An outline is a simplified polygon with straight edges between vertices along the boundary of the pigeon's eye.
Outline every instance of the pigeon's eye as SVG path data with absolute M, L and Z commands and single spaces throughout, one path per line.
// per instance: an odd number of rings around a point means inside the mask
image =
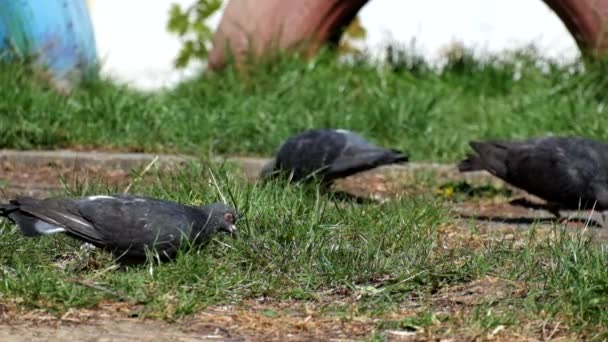
M 232 224 L 234 224 L 234 215 L 231 213 L 229 212 L 224 214 L 224 219 L 228 222 Z

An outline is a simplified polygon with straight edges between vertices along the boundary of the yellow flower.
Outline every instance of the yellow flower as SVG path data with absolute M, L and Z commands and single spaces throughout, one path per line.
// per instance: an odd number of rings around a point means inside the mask
M 450 186 L 450 187 L 445 188 L 444 191 L 444 196 L 447 197 L 452 197 L 454 194 L 454 188 Z
M 449 198 L 453 196 L 455 191 L 453 186 L 446 186 L 448 187 L 434 189 L 435 194 L 440 195 L 444 197 Z

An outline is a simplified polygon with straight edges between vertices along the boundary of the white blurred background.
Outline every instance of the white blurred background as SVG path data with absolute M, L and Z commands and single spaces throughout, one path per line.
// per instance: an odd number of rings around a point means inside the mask
M 388 41 L 408 44 L 415 39 L 417 50 L 430 60 L 436 59 L 443 48 L 455 42 L 459 42 L 481 53 L 493 53 L 534 44 L 542 55 L 562 61 L 569 61 L 579 55 L 575 42 L 557 16 L 540 0 L 426 0 L 422 1 L 406 0 L 371 0 L 359 14 L 363 25 L 367 31 L 365 46 L 373 52 L 378 52 Z M 173 66 L 173 61 L 180 47 L 179 39 L 167 32 L 166 25 L 170 3 L 178 3 L 184 6 L 191 4 L 193 0 L 88 0 L 95 31 L 98 53 L 102 63 L 103 74 L 141 89 L 151 90 L 172 85 L 197 71 L 196 65 L 184 70 L 176 70 Z M 219 13 L 209 20 L 210 27 L 215 28 L 221 19 Z

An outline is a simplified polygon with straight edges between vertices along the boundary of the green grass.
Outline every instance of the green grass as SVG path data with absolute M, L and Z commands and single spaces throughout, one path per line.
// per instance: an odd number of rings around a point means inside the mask
M 187 203 L 216 202 L 224 193 L 245 215 L 240 224 L 241 240 L 219 235 L 204 249 L 184 250 L 174 262 L 115 269 L 111 257 L 98 250 L 86 258 L 75 241 L 63 236 L 34 239 L 24 238 L 9 224 L 0 222 L 0 303 L 16 303 L 25 309 L 39 308 L 60 314 L 71 308 L 94 307 L 102 301 L 126 301 L 138 304 L 133 315 L 174 319 L 216 304 L 236 304 L 259 297 L 321 304 L 327 315 L 365 315 L 379 318 L 377 329 L 409 329 L 447 323 L 488 333 L 501 325 L 515 328 L 537 320 L 553 319 L 565 322 L 563 328 L 595 339 L 608 338 L 608 259 L 606 247 L 556 229 L 557 238 L 537 236 L 534 229 L 525 242 L 499 238 L 484 241 L 483 248 L 460 247 L 442 248 L 439 227 L 453 224 L 454 217 L 447 211 L 449 203 L 429 196 L 412 196 L 380 205 L 358 205 L 333 200 L 313 187 L 286 187 L 280 184 L 250 185 L 232 169 L 216 170 L 219 187 L 209 185 L 210 174 L 204 164 L 195 164 L 178 175 L 159 175 L 155 181 L 137 183 L 131 191 Z M 451 60 L 443 71 L 435 70 L 411 56 L 380 66 L 364 59 L 342 64 L 326 53 L 308 62 L 293 57 L 239 72 L 231 68 L 161 93 L 141 93 L 104 81 L 94 82 L 63 98 L 33 81 L 26 68 L 0 65 L 0 148 L 61 148 L 79 146 L 183 153 L 269 154 L 290 134 L 310 127 L 339 127 L 357 130 L 377 143 L 409 150 L 414 160 L 454 161 L 466 152 L 468 140 L 480 138 L 511 138 L 547 134 L 573 134 L 608 140 L 603 63 L 588 65 L 586 73 L 545 63 L 541 69 L 533 57 L 520 53 L 510 58 L 479 61 L 467 56 Z M 463 317 L 452 317 L 432 299 L 447 288 L 466 284 L 491 276 L 524 288 L 520 295 L 479 302 Z M 68 186 L 67 195 L 82 195 L 119 191 L 91 181 Z M 418 314 L 400 319 L 384 318 L 404 303 L 413 301 L 420 305 Z M 474 193 L 480 196 L 502 194 L 489 186 Z M 270 317 L 282 314 L 271 307 L 265 313 Z M 471 238 L 478 234 L 472 222 Z
M 222 186 L 225 196 L 233 196 L 237 207 L 244 217 L 238 224 L 243 238 L 235 240 L 220 236 L 209 248 L 185 251 L 174 263 L 152 264 L 123 271 L 105 273 L 100 277 L 96 271 L 79 271 L 80 263 L 61 272 L 52 264 L 58 255 L 73 255 L 79 252 L 69 238 L 30 239 L 21 237 L 19 232 L 6 225 L 0 237 L 2 248 L 0 262 L 5 268 L 0 291 L 5 296 L 25 299 L 23 304 L 36 307 L 45 302 L 46 307 L 60 310 L 74 306 L 90 306 L 107 297 L 107 293 L 97 293 L 70 280 L 92 278 L 104 283 L 116 293 L 126 293 L 129 300 L 143 301 L 158 316 L 172 315 L 165 308 L 174 304 L 178 314 L 188 314 L 209 304 L 266 296 L 282 299 L 290 298 L 311 299 L 320 288 L 365 286 L 372 278 L 397 271 L 395 281 L 417 272 L 430 261 L 436 226 L 442 219 L 443 211 L 437 209 L 439 205 L 428 200 L 413 201 L 361 208 L 353 204 L 332 202 L 313 188 L 282 187 L 272 184 L 262 187 L 247 185 L 241 180 L 223 177 L 226 183 Z M 219 192 L 208 184 L 209 175 L 196 166 L 188 172 L 172 177 L 160 176 L 156 185 L 139 187 L 136 192 L 187 203 L 203 203 L 220 200 Z M 85 191 L 70 191 L 71 195 L 112 191 L 101 187 L 92 186 Z M 109 264 L 111 260 L 101 258 Z
M 476 60 L 468 55 L 451 59 L 444 69 L 432 68 L 412 56 L 405 55 L 389 63 L 379 64 L 363 58 L 347 63 L 338 61 L 327 52 L 310 61 L 285 57 L 276 63 L 249 68 L 242 74 L 233 68 L 181 84 L 177 89 L 158 93 L 140 93 L 105 81 L 95 82 L 79 90 L 71 97 L 62 97 L 34 83 L 26 69 L 5 65 L 0 67 L 0 147 L 25 149 L 80 146 L 191 153 L 197 155 L 210 153 L 235 154 L 271 154 L 282 140 L 291 134 L 311 127 L 342 127 L 358 131 L 378 143 L 410 151 L 414 160 L 452 161 L 465 154 L 468 140 L 486 138 L 511 138 L 550 134 L 580 135 L 608 140 L 606 108 L 603 95 L 606 82 L 604 62 L 588 66 L 588 72 L 579 72 L 580 65 L 557 66 L 548 62 L 539 63 L 535 57 L 520 52 L 508 57 Z
M 132 315 L 173 319 L 194 313 L 214 304 L 238 304 L 244 300 L 265 297 L 274 300 L 291 300 L 324 304 L 324 315 L 337 316 L 354 314 L 381 318 L 376 325 L 378 329 L 402 329 L 450 322 L 489 333 L 499 325 L 514 327 L 533 319 L 559 319 L 574 331 L 589 337 L 605 337 L 608 332 L 608 316 L 605 309 L 608 290 L 608 258 L 605 248 L 592 244 L 589 239 L 556 230 L 558 238 L 540 238 L 533 233 L 523 243 L 501 238 L 486 241 L 482 249 L 473 250 L 467 246 L 446 249 L 439 246 L 439 226 L 449 224 L 454 219 L 447 210 L 447 204 L 428 196 L 417 196 L 379 205 L 360 205 L 333 200 L 313 187 L 285 186 L 281 184 L 253 185 L 247 183 L 232 170 L 215 170 L 218 186 L 211 185 L 209 171 L 198 163 L 174 176 L 161 175 L 154 181 L 136 183 L 134 192 L 189 203 L 205 203 L 218 200 L 223 196 L 231 198 L 245 217 L 238 225 L 241 231 L 241 239 L 218 235 L 207 247 L 183 250 L 174 262 L 158 263 L 114 269 L 112 260 L 106 252 L 97 251 L 85 258 L 74 240 L 61 236 L 34 239 L 22 237 L 10 224 L 0 224 L 0 300 L 5 303 L 17 303 L 25 309 L 39 308 L 60 314 L 71 308 L 93 307 L 103 301 L 125 301 L 137 304 Z M 435 312 L 446 309 L 432 300 L 437 293 L 452 286 L 467 284 L 487 276 L 496 277 L 506 284 L 516 283 L 527 290 L 516 296 L 482 300 L 465 319 Z M 412 300 L 420 304 L 422 312 L 400 320 L 382 319 L 383 315 Z M 94 183 L 69 187 L 67 195 L 81 195 L 119 191 Z M 58 260 L 71 260 L 61 268 Z M 282 313 L 269 311 L 274 316 Z

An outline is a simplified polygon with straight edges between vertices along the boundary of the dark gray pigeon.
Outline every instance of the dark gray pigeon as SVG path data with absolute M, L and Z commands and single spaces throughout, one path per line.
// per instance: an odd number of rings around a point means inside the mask
M 514 186 L 524 190 L 547 201 L 550 211 L 560 218 L 559 210 L 594 209 L 598 211 L 608 210 L 608 144 L 583 138 L 573 137 L 545 137 L 514 141 L 492 141 L 482 142 L 474 141 L 469 144 L 476 153 L 470 155 L 457 166 L 461 172 L 484 170 Z M 600 223 L 605 226 L 604 214 Z
M 25 236 L 46 235 L 63 232 L 77 239 L 111 251 L 118 255 L 136 259 L 145 257 L 147 249 L 155 249 L 161 257 L 173 257 L 184 239 L 197 243 L 206 242 L 213 233 L 223 231 L 234 235 L 237 231 L 235 224 L 238 219 L 236 209 L 222 203 L 216 203 L 200 207 L 195 207 L 158 199 L 131 195 L 112 195 L 110 196 L 94 196 L 72 199 L 48 199 L 18 198 L 0 206 L 0 216 L 7 217 L 19 226 Z
M 264 167 L 260 176 L 265 179 L 281 174 L 288 174 L 291 180 L 296 182 L 318 178 L 325 183 L 330 183 L 336 179 L 345 177 L 384 165 L 406 162 L 409 158 L 406 153 L 396 150 L 382 148 L 372 144 L 361 136 L 350 131 L 338 129 L 311 129 L 289 138 L 279 147 L 276 157 Z

